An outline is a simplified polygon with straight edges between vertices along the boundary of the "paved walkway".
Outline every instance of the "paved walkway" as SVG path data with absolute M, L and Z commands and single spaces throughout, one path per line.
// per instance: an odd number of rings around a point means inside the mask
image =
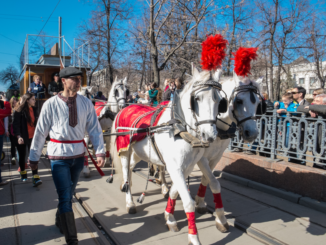
M 8 151 L 8 144 L 5 144 L 4 150 L 6 153 L 6 158 L 3 162 L 2 171 L 2 175 L 4 179 L 10 181 L 9 184 L 0 188 L 0 244 L 7 245 L 13 245 L 20 244 L 24 245 L 45 244 L 66 244 L 63 236 L 55 225 L 54 220 L 56 210 L 58 202 L 55 187 L 52 178 L 48 160 L 42 159 L 39 165 L 39 175 L 43 182 L 41 186 L 33 188 L 31 178 L 31 170 L 28 170 L 28 183 L 21 183 L 18 171 L 17 173 L 18 164 L 12 166 L 9 164 Z M 79 203 L 74 203 L 73 206 L 80 244 L 89 245 L 101 244 L 99 236 L 101 235 L 96 230 L 93 223 L 81 207 Z
M 219 179 L 222 186 L 222 197 L 230 227 L 230 232 L 222 234 L 215 227 L 214 217 L 210 212 L 203 215 L 196 214 L 196 218 L 199 235 L 202 244 L 321 244 L 325 244 L 326 234 L 326 214 L 308 208 L 262 192 L 246 187 L 224 179 Z M 121 193 L 119 189 L 120 181 L 115 175 L 113 184 L 106 183 L 106 178 L 101 178 L 93 167 L 90 178 L 81 177 L 76 190 L 76 196 L 91 217 L 87 216 L 79 203 L 74 203 L 74 209 L 80 244 L 109 244 L 109 242 L 92 222 L 91 218 L 99 223 L 113 241 L 111 244 L 187 244 L 187 219 L 182 207 L 182 201 L 178 198 L 175 213 L 180 231 L 176 233 L 169 232 L 165 225 L 163 214 L 167 200 L 162 197 L 159 187 L 153 183 L 149 184 L 144 204 L 137 203 L 137 214 L 131 215 L 126 213 L 125 202 L 125 193 Z M 57 198 L 49 167 L 49 160 L 42 158 L 40 164 L 40 175 L 44 184 L 34 189 L 31 182 L 21 184 L 17 170 L 18 166 L 13 166 L 14 170 L 10 172 L 8 160 L 2 168 L 4 177 L 11 180 L 11 184 L 0 189 L 0 230 L 1 244 L 59 244 L 65 244 L 64 239 L 54 224 L 54 219 L 57 203 Z M 133 185 L 132 189 L 135 202 L 144 189 L 147 172 L 146 164 L 140 164 L 133 175 Z M 195 195 L 199 184 L 200 171 L 195 170 L 190 179 L 190 190 L 193 196 Z M 208 187 L 205 199 L 211 211 L 214 206 L 213 197 Z M 110 168 L 103 168 L 106 175 L 110 174 Z

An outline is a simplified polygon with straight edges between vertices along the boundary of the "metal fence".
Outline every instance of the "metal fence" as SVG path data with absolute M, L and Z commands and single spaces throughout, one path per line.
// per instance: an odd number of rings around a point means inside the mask
M 257 125 L 259 132 L 257 139 L 251 144 L 244 143 L 242 138 L 239 134 L 239 131 L 236 132 L 236 137 L 232 138 L 229 146 L 229 150 L 242 149 L 254 154 L 258 154 L 271 159 L 281 159 L 311 166 L 316 165 L 326 168 L 326 121 L 322 117 L 314 118 L 308 117 L 303 113 L 287 113 L 285 118 L 281 116 L 275 110 L 266 112 L 266 115 L 258 116 L 257 121 Z

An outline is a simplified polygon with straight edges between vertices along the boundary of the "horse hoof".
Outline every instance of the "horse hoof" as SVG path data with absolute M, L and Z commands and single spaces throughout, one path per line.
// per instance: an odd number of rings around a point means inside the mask
M 228 223 L 222 224 L 218 222 L 216 222 L 216 227 L 220 232 L 224 233 L 229 231 L 229 227 Z
M 130 206 L 132 207 L 127 207 L 127 210 L 128 214 L 135 214 L 136 212 L 136 207 L 134 206 Z
M 207 208 L 205 207 L 196 207 L 196 209 L 197 213 L 201 214 L 205 214 L 207 212 Z
M 169 231 L 174 232 L 179 232 L 179 229 L 176 222 L 172 222 L 174 223 L 168 223 L 170 224 L 166 223 L 166 224 L 169 230 Z
M 199 240 L 198 235 L 196 235 L 188 234 L 188 245 L 201 245 L 201 244 Z

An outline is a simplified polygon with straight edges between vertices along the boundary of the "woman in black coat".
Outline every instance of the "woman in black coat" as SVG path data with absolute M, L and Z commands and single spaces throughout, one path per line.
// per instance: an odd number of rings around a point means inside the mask
M 19 155 L 19 160 L 21 179 L 23 182 L 27 182 L 27 172 L 25 169 L 25 162 L 26 154 L 30 155 L 29 154 L 31 143 L 33 138 L 38 116 L 37 110 L 34 106 L 36 101 L 35 99 L 35 95 L 31 93 L 26 93 L 22 98 L 21 102 L 19 106 L 14 113 L 13 118 L 13 132 L 17 139 L 17 148 Z M 33 173 L 33 187 L 43 184 L 38 174 L 38 169 L 32 171 Z M 26 151 L 26 146 L 27 148 L 27 154 Z

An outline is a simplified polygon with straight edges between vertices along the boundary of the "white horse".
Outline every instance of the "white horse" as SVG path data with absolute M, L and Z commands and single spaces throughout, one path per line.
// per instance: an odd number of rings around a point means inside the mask
M 101 127 L 103 131 L 110 131 L 114 117 L 117 112 L 122 108 L 126 106 L 126 101 L 128 94 L 129 96 L 129 91 L 127 87 L 127 78 L 123 79 L 119 79 L 118 80 L 116 76 L 114 83 L 112 84 L 107 103 L 103 107 L 98 117 Z M 106 143 L 106 157 L 105 164 L 108 165 L 111 163 L 111 158 L 109 152 L 109 148 L 110 140 L 108 135 L 103 139 Z M 91 99 L 90 94 L 93 88 L 93 87 L 88 86 L 86 87 L 81 87 L 81 90 L 77 93 Z M 90 172 L 88 162 L 86 159 L 83 171 L 84 177 L 90 177 Z M 87 147 L 89 142 L 89 138 L 87 134 L 86 135 L 85 140 Z M 87 152 L 87 149 L 84 150 Z
M 225 131 L 229 129 L 229 125 L 233 122 L 236 124 L 242 137 L 245 142 L 253 142 L 257 137 L 259 132 L 258 131 L 255 118 L 258 105 L 261 103 L 260 86 L 262 79 L 258 79 L 257 81 L 251 81 L 247 78 L 239 78 L 235 73 L 233 78 L 222 82 L 222 87 L 230 101 L 228 111 L 218 116 L 216 123 L 217 128 Z M 206 213 L 206 204 L 204 200 L 207 185 L 208 183 L 215 198 L 220 198 L 221 186 L 217 179 L 211 175 L 206 174 L 208 172 L 212 172 L 222 157 L 230 142 L 230 139 L 223 139 L 217 138 L 205 151 L 201 159 L 199 160 L 198 165 L 203 173 L 200 186 L 195 199 L 197 212 L 202 213 Z M 224 216 L 224 210 L 223 205 L 219 206 L 215 205 L 216 212 L 220 217 Z
M 228 130 L 233 121 L 239 130 L 244 142 L 253 142 L 257 137 L 258 131 L 255 119 L 258 104 L 260 103 L 260 84 L 263 79 L 259 79 L 256 81 L 251 81 L 247 78 L 239 78 L 235 73 L 233 79 L 222 79 L 222 90 L 225 91 L 226 95 L 229 100 L 229 106 L 227 112 L 223 113 L 217 117 L 216 125 L 218 129 L 225 131 Z M 206 148 L 202 157 L 197 164 L 203 174 L 200 187 L 195 198 L 197 212 L 202 213 L 207 213 L 206 204 L 204 200 L 207 185 L 209 184 L 214 197 L 217 229 L 225 233 L 228 229 L 227 221 L 224 214 L 224 209 L 220 193 L 221 191 L 221 186 L 217 179 L 211 174 L 219 161 L 230 142 L 230 139 L 221 139 L 220 136 L 214 142 L 210 144 L 210 147 Z M 166 184 L 164 168 L 160 167 L 159 177 L 158 182 L 162 183 L 161 187 L 164 197 L 169 191 Z
M 191 145 L 179 137 L 174 137 L 173 131 L 171 127 L 167 127 L 165 130 L 161 130 L 153 135 L 158 149 L 166 165 L 165 166 L 170 174 L 173 183 L 164 216 L 169 229 L 173 231 L 178 231 L 177 223 L 173 215 L 176 199 L 179 193 L 183 203 L 184 209 L 187 215 L 189 232 L 188 237 L 189 244 L 200 244 L 195 223 L 195 203 L 189 194 L 185 178 L 191 173 L 196 163 L 202 158 L 205 148 L 192 148 Z M 215 121 L 218 114 L 218 109 L 219 103 L 222 98 L 218 90 L 210 83 L 211 86 L 207 85 L 209 80 L 214 79 L 217 83 L 221 74 L 221 69 L 214 73 L 212 79 L 209 72 L 205 71 L 200 73 L 194 67 L 193 77 L 180 94 L 180 99 L 177 105 L 179 111 L 183 111 L 187 131 L 194 136 L 200 137 L 203 142 L 213 142 L 217 136 Z M 149 137 L 129 145 L 129 152 L 121 151 L 119 159 L 116 144 L 116 136 L 111 136 L 111 149 L 114 165 L 122 167 L 122 181 L 121 190 L 126 192 L 126 208 L 129 213 L 136 213 L 136 208 L 131 191 L 131 178 L 132 170 L 138 162 L 142 160 L 160 166 L 164 166 L 153 146 Z M 171 120 L 171 101 L 169 105 L 162 114 L 157 124 L 158 126 Z M 119 117 L 123 117 L 123 113 L 115 117 L 114 126 Z M 115 127 L 112 127 L 112 134 L 116 133 Z M 210 171 L 207 175 L 213 175 Z

